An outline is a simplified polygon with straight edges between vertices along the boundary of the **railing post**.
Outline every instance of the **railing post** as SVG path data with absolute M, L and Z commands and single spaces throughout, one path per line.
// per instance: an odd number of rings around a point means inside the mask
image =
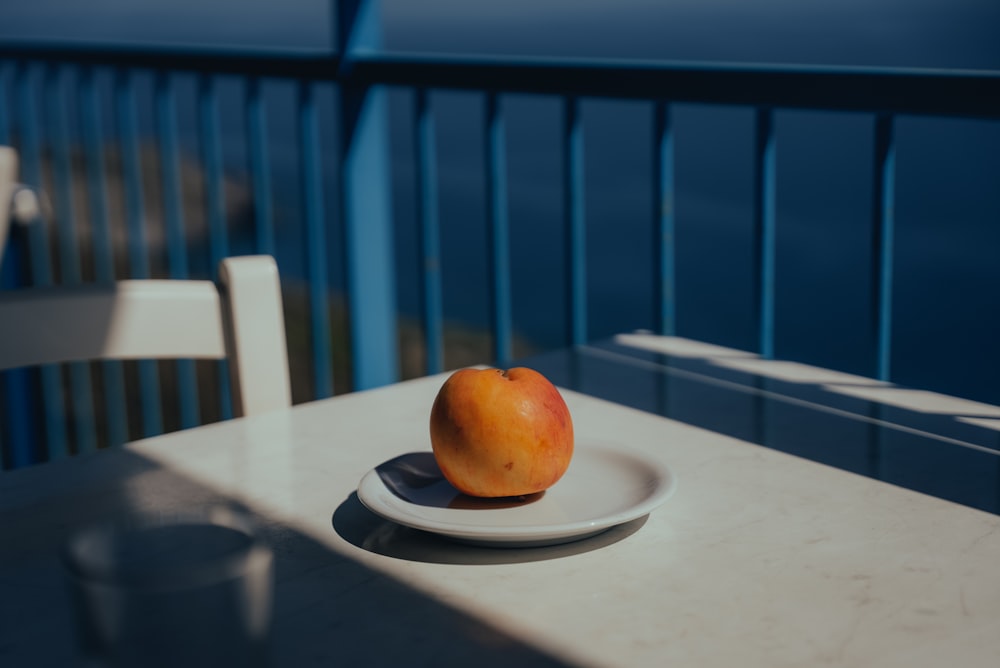
M 229 244 L 227 236 L 222 150 L 216 79 L 211 73 L 202 73 L 198 82 L 197 95 L 198 131 L 205 185 L 205 210 L 208 232 L 209 275 L 213 275 L 222 260 L 229 255 Z M 232 404 L 232 391 L 227 359 L 218 362 L 219 391 L 221 416 L 225 419 L 233 417 Z
M 416 143 L 418 155 L 418 182 L 417 195 L 419 199 L 418 213 L 421 238 L 423 315 L 426 353 L 426 370 L 428 374 L 438 373 L 444 370 L 442 285 L 440 243 L 440 227 L 438 203 L 437 157 L 434 119 L 426 89 L 418 89 L 416 93 Z
M 756 111 L 755 145 L 754 206 L 753 214 L 756 272 L 756 285 L 755 296 L 757 300 L 759 352 L 764 359 L 774 358 L 776 234 L 776 155 L 773 110 L 769 108 L 761 108 Z
M 322 188 L 321 159 L 319 147 L 319 131 L 313 82 L 305 80 L 299 83 L 298 102 L 299 124 L 299 150 L 301 163 L 302 195 L 306 232 L 306 261 L 309 284 L 309 315 L 313 360 L 313 398 L 320 399 L 333 395 L 333 376 L 329 304 L 326 220 Z
M 655 291 L 657 326 L 660 334 L 671 336 L 676 335 L 676 272 L 675 219 L 674 137 L 670 106 L 664 102 L 654 103 L 653 133 L 654 139 L 653 172 L 654 205 L 653 209 L 654 243 L 654 267 L 658 268 L 657 282 Z
M 500 106 L 499 94 L 490 91 L 486 96 L 485 139 L 484 151 L 486 164 L 486 200 L 490 245 L 490 265 L 492 285 L 492 321 L 494 337 L 494 363 L 503 368 L 512 361 L 512 310 L 509 234 L 509 223 L 507 193 L 506 128 Z
M 42 144 L 40 116 L 36 102 L 36 89 L 30 67 L 24 65 L 19 71 L 15 83 L 21 119 L 21 171 L 24 183 L 40 188 L 42 181 Z M 56 365 L 45 365 L 40 368 L 42 405 L 45 425 L 45 441 L 48 457 L 57 458 L 69 452 L 65 405 L 60 368 Z M 35 286 L 46 287 L 54 284 L 54 275 L 50 253 L 50 241 L 47 227 L 39 215 L 27 225 L 27 258 L 30 268 L 30 283 Z M 42 460 L 40 452 L 14 452 L 21 458 L 14 461 L 14 468 Z
M 170 276 L 176 279 L 190 278 L 184 230 L 184 218 L 180 174 L 179 145 L 176 112 L 176 96 L 173 79 L 168 72 L 159 72 L 156 77 L 155 88 L 155 112 L 162 187 L 164 224 L 167 247 L 167 260 Z M 182 428 L 194 427 L 200 423 L 199 396 L 194 360 L 178 360 L 176 364 L 177 374 L 176 396 L 179 404 L 180 424 Z
M 272 184 L 269 174 L 269 160 L 266 107 L 261 93 L 261 85 L 259 77 L 253 77 L 248 80 L 245 96 L 246 131 L 247 135 L 246 143 L 248 148 L 250 177 L 253 190 L 254 215 L 256 238 L 256 251 L 261 254 L 275 255 Z
M 874 143 L 875 147 L 873 205 L 873 246 L 872 250 L 874 290 L 873 301 L 876 335 L 876 378 L 885 381 L 890 380 L 893 269 L 895 173 L 895 150 L 893 126 L 893 115 L 879 114 L 875 122 Z
M 563 144 L 564 214 L 566 223 L 567 245 L 567 283 L 568 287 L 569 343 L 573 346 L 584 345 L 587 341 L 588 312 L 587 303 L 585 181 L 584 134 L 579 98 L 569 97 L 563 100 L 564 109 Z
M 51 138 L 54 181 L 55 226 L 61 282 L 66 285 L 78 284 L 83 280 L 73 202 L 73 182 L 70 149 L 70 125 L 67 113 L 66 68 L 49 66 L 47 73 L 46 97 L 49 134 Z M 97 426 L 95 417 L 90 366 L 83 362 L 76 362 L 69 365 L 70 400 L 74 417 L 72 421 L 72 433 L 75 439 L 77 453 L 91 452 L 97 450 Z M 69 453 L 50 453 L 50 459 Z
M 79 82 L 81 125 L 86 166 L 88 213 L 91 223 L 90 251 L 93 257 L 94 275 L 97 282 L 109 283 L 115 280 L 114 251 L 111 237 L 105 159 L 105 138 L 102 132 L 102 119 L 100 99 L 95 74 L 91 67 L 82 71 Z M 121 445 L 128 441 L 129 428 L 124 373 L 122 362 L 115 360 L 107 360 L 101 363 L 101 389 L 104 400 L 104 414 L 107 427 L 107 443 L 112 446 Z
M 387 96 L 384 88 L 352 82 L 350 76 L 352 55 L 362 51 L 376 49 L 380 46 L 378 0 L 343 0 L 337 3 L 337 25 L 343 82 L 340 88 L 340 165 L 341 203 L 346 241 L 354 388 L 358 390 L 394 383 L 399 377 L 395 284 L 395 268 L 388 141 Z

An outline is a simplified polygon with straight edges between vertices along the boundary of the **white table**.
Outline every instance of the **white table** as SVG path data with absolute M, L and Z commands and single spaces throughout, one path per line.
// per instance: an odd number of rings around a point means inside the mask
M 362 507 L 353 493 L 365 472 L 400 453 L 429 449 L 428 414 L 443 375 L 300 406 L 257 418 L 230 421 L 131 444 L 124 449 L 3 474 L 0 485 L 0 666 L 66 665 L 72 653 L 70 614 L 55 552 L 67 529 L 128 507 L 169 511 L 225 499 L 242 503 L 258 517 L 278 556 L 275 665 L 361 665 L 814 666 L 1000 666 L 1000 517 L 566 390 L 579 440 L 622 442 L 667 465 L 678 478 L 677 493 L 644 520 L 583 542 L 525 550 L 486 549 L 458 544 L 380 520 Z

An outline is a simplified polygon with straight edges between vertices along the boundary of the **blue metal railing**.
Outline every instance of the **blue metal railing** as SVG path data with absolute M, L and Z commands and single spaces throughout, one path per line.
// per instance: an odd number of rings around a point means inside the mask
M 336 380 L 350 376 L 352 388 L 363 389 L 399 378 L 386 87 L 412 90 L 423 329 L 427 373 L 445 367 L 438 163 L 432 91 L 451 89 L 473 91 L 484 96 L 483 143 L 491 285 L 493 358 L 501 366 L 515 358 L 504 100 L 513 92 L 553 96 L 561 101 L 563 205 L 565 219 L 567 344 L 588 341 L 588 274 L 583 99 L 604 98 L 647 101 L 652 107 L 651 178 L 656 327 L 665 334 L 676 333 L 676 211 L 674 106 L 689 102 L 745 106 L 755 110 L 753 229 L 759 352 L 767 358 L 775 354 L 776 178 L 775 110 L 812 109 L 869 113 L 874 120 L 872 232 L 876 354 L 875 377 L 891 379 L 895 159 L 894 120 L 902 114 L 1000 119 L 1000 73 L 435 56 L 379 52 L 373 2 L 340 2 L 340 53 L 244 53 L 0 43 L 0 141 L 13 143 L 22 155 L 22 181 L 47 188 L 42 159 L 52 162 L 59 281 L 122 278 L 121 263 L 132 277 L 151 276 L 148 209 L 137 81 L 151 76 L 153 128 L 168 276 L 182 278 L 198 273 L 193 253 L 203 253 L 210 268 L 231 251 L 218 86 L 223 77 L 239 82 L 255 251 L 277 254 L 274 185 L 270 171 L 269 111 L 262 89 L 270 81 L 292 82 L 296 88 L 295 115 L 307 296 L 309 399 L 333 395 Z M 70 392 L 64 396 L 59 368 L 42 369 L 38 379 L 19 372 L 5 374 L 3 441 L 6 467 L 162 432 L 165 419 L 156 363 L 137 364 L 140 409 L 130 413 L 127 368 L 115 363 L 70 366 Z M 191 250 L 178 125 L 180 81 L 193 78 L 206 236 L 203 250 Z M 335 267 L 346 266 L 352 367 L 333 368 L 330 276 Z M 318 88 L 335 84 L 338 190 L 327 189 Z M 175 369 L 179 427 L 203 422 L 197 368 L 182 360 Z M 46 225 L 30 227 L 28 282 L 42 285 L 55 281 Z M 84 254 L 78 242 L 70 169 L 76 144 L 85 167 L 88 238 Z M 21 401 L 42 385 L 46 444 L 40 449 Z M 120 162 L 124 225 L 113 224 L 111 190 L 112 158 Z M 332 212 L 343 228 L 344 257 L 330 257 L 336 231 L 327 226 Z M 216 372 L 219 386 L 211 391 L 228 418 L 229 396 L 225 373 Z M 66 395 L 80 420 L 71 434 L 63 427 Z M 100 378 L 101 415 L 86 414 L 95 405 L 91 372 Z M 78 264 L 82 252 L 88 260 L 89 273 Z M 120 237 L 126 239 L 124 254 L 115 251 Z

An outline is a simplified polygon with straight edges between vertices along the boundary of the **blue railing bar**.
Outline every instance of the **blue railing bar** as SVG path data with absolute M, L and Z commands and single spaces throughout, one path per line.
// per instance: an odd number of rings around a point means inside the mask
M 666 92 L 673 102 L 691 102 L 849 111 L 872 111 L 889 110 L 910 114 L 997 117 L 1000 106 L 1000 70 L 952 70 L 921 68 L 865 68 L 753 64 L 543 58 L 531 57 L 360 53 L 351 58 L 350 76 L 357 81 L 445 89 L 491 90 L 568 96 L 649 99 L 652 91 Z
M 354 85 L 341 76 L 340 99 L 341 160 L 340 164 L 342 220 L 344 224 L 349 299 L 352 309 L 350 321 L 354 388 L 365 389 L 395 382 L 399 376 L 394 249 L 387 93 L 380 86 Z M 336 3 L 337 42 L 352 53 L 379 48 L 381 41 L 378 2 L 374 0 L 342 0 Z
M 115 258 L 109 222 L 107 195 L 106 168 L 104 157 L 105 144 L 102 128 L 99 96 L 92 68 L 87 68 L 81 72 L 79 83 L 82 131 L 85 155 L 88 199 L 91 231 L 91 245 L 93 254 L 95 278 L 98 282 L 109 283 L 115 280 Z
M 49 112 L 49 131 L 53 150 L 54 198 L 58 254 L 60 266 L 62 284 L 79 284 L 82 279 L 73 202 L 72 169 L 69 151 L 71 146 L 69 125 L 66 113 L 67 106 L 65 77 L 69 72 L 66 67 L 54 67 L 49 70 L 46 91 L 47 108 Z M 97 441 L 91 373 L 89 363 L 77 362 L 69 365 L 70 395 L 74 414 L 73 426 L 77 452 L 94 452 L 97 447 Z
M 418 88 L 415 100 L 417 163 L 418 186 L 417 193 L 419 200 L 417 208 L 418 224 L 421 232 L 423 317 L 426 357 L 426 372 L 430 375 L 444 370 L 442 275 L 440 248 L 440 226 L 438 200 L 437 155 L 434 118 L 429 103 L 427 90 Z
M 32 84 L 31 67 L 20 67 L 16 80 L 16 93 L 19 103 L 21 142 L 19 153 L 21 178 L 27 184 L 38 186 L 42 183 L 40 118 L 36 105 L 36 87 Z M 48 457 L 57 458 L 69 453 L 66 429 L 66 413 L 62 390 L 61 368 L 55 365 L 46 365 L 39 368 L 47 450 Z M 28 225 L 28 248 L 31 284 L 38 286 L 53 286 L 53 273 L 50 256 L 48 231 L 44 220 L 37 218 Z M 25 451 L 15 452 L 15 467 L 34 462 L 36 453 L 31 452 L 31 442 L 14 445 L 24 447 Z
M 997 117 L 1000 100 L 1000 70 L 824 66 L 759 63 L 702 62 L 613 59 L 557 58 L 392 52 L 368 49 L 356 51 L 346 59 L 327 49 L 218 49 L 80 44 L 4 40 L 0 45 L 0 58 L 21 58 L 114 66 L 127 59 L 134 67 L 311 80 L 339 81 L 357 86 L 380 84 L 435 88 L 485 89 L 560 95 L 648 99 L 651 91 L 668 91 L 672 101 L 853 111 L 890 111 L 913 114 Z
M 21 144 L 19 150 L 21 178 L 23 182 L 36 187 L 41 187 L 42 181 L 41 151 L 41 142 L 38 111 L 35 103 L 36 89 L 32 82 L 32 67 L 24 66 L 18 69 L 15 83 L 18 102 L 20 137 Z M 52 286 L 54 281 L 53 269 L 49 252 L 48 230 L 42 219 L 35 219 L 28 227 L 31 282 L 37 286 Z
M 658 102 L 653 105 L 653 133 L 654 147 L 653 166 L 654 208 L 654 266 L 658 273 L 655 293 L 657 302 L 656 306 L 657 326 L 660 334 L 671 336 L 676 334 L 676 307 L 675 194 L 674 132 L 670 104 Z
M 167 248 L 167 264 L 169 276 L 175 279 L 186 279 L 190 277 L 185 240 L 182 190 L 180 183 L 179 151 L 176 112 L 176 96 L 173 77 L 165 72 L 159 72 L 155 82 L 155 110 L 164 206 L 164 225 Z M 189 359 L 176 361 L 177 381 L 176 391 L 178 402 L 181 428 L 190 428 L 199 425 L 198 391 L 194 361 Z
M 140 150 L 134 82 L 132 72 L 124 69 L 118 71 L 115 81 L 115 95 L 124 187 L 128 258 L 130 276 L 139 279 L 150 278 L 150 267 L 147 253 L 148 249 L 142 176 L 143 170 Z M 160 400 L 158 364 L 151 360 L 139 360 L 137 364 L 143 436 L 150 437 L 163 432 L 163 423 Z
M 0 62 L 0 144 L 10 146 L 10 121 L 7 109 L 8 103 L 8 83 L 10 66 L 6 63 Z
M 755 256 L 757 275 L 755 290 L 758 309 L 758 341 L 760 355 L 767 360 L 774 357 L 775 309 L 776 225 L 776 152 L 773 110 L 759 107 L 756 111 L 755 138 L 755 183 L 753 219 L 754 229 Z
M 229 252 L 226 224 L 226 207 L 224 193 L 224 180 L 217 94 L 215 77 L 207 75 L 200 78 L 198 92 L 199 134 L 205 183 L 205 202 L 208 231 L 209 263 L 209 272 L 213 275 L 217 269 L 217 265 Z
M 874 301 L 876 324 L 876 377 L 881 380 L 891 380 L 892 306 L 893 264 L 895 213 L 895 158 L 894 117 L 890 115 L 880 115 L 876 117 L 874 138 L 875 152 L 873 204 L 874 211 L 873 230 L 873 259 L 875 263 L 874 277 L 876 281 Z
M 570 345 L 581 345 L 587 342 L 587 324 L 588 313 L 586 269 L 586 237 L 584 132 L 579 100 L 573 97 L 563 98 L 563 112 L 564 116 L 562 145 L 563 155 L 563 173 L 564 213 L 566 224 L 567 253 L 566 257 L 569 319 L 568 328 Z
M 341 87 L 341 198 L 346 246 L 349 301 L 352 307 L 350 317 L 354 389 L 365 389 L 397 382 L 399 375 L 399 360 L 392 207 L 391 203 L 388 113 L 386 91 L 380 88 L 358 89 Z
M 127 70 L 118 70 L 115 82 L 115 93 L 119 139 L 119 149 L 121 153 L 124 189 L 127 238 L 127 254 L 130 277 L 138 279 L 150 279 L 150 267 L 147 255 L 147 241 L 142 178 L 143 169 L 140 151 L 136 105 L 133 80 L 131 72 Z
M 273 224 L 273 203 L 271 181 L 269 170 L 270 160 L 268 151 L 267 119 L 265 106 L 260 93 L 260 80 L 256 77 L 251 77 L 247 82 L 245 106 L 247 118 L 247 141 L 249 157 L 251 186 L 253 194 L 256 247 L 258 254 L 275 255 L 275 244 Z
M 211 46 L 140 42 L 86 41 L 75 42 L 67 39 L 23 39 L 4 36 L 0 41 L 0 57 L 31 59 L 49 58 L 63 60 L 71 59 L 85 65 L 104 66 L 127 60 L 137 68 L 148 69 L 174 69 L 197 70 L 238 74 L 251 72 L 258 66 L 266 66 L 268 62 L 279 63 L 278 67 L 292 69 L 296 63 L 327 63 L 338 57 L 335 49 L 327 47 Z M 274 76 L 280 76 L 284 69 L 274 71 Z M 184 67 L 176 68 L 174 62 L 184 63 Z
M 36 420 L 32 414 L 33 408 L 29 399 L 29 386 L 28 369 L 13 369 L 0 373 L 5 391 L 6 431 L 0 429 L 0 454 L 7 452 L 6 456 L 0 457 L 0 468 L 2 468 L 2 460 L 9 458 L 9 463 L 12 468 L 27 463 L 27 458 L 22 456 L 30 451 L 30 444 L 34 439 L 34 433 L 40 420 Z M 0 287 L 5 288 L 17 287 L 21 281 L 22 252 L 12 230 L 5 256 L 0 261 Z M 9 74 L 12 67 L 0 65 L 0 144 L 10 146 L 10 119 L 8 115 L 8 96 Z
M 99 98 L 91 68 L 85 68 L 79 76 L 80 108 L 84 148 L 91 233 L 91 245 L 96 282 L 109 283 L 115 280 L 114 255 L 109 225 L 105 165 L 103 154 L 105 144 L 102 136 Z M 122 364 L 116 361 L 101 362 L 101 376 L 105 409 L 104 414 L 107 427 L 107 443 L 112 446 L 121 445 L 128 441 L 128 417 L 125 400 L 125 385 Z
M 51 145 L 53 150 L 54 202 L 55 225 L 61 282 L 67 284 L 79 284 L 82 279 L 73 203 L 71 158 L 69 154 L 70 136 L 68 120 L 66 115 L 65 76 L 69 71 L 63 67 L 51 67 L 47 73 L 46 97 Z
M 198 90 L 198 112 L 199 134 L 205 185 L 205 201 L 208 235 L 209 274 L 213 278 L 220 262 L 229 252 L 226 224 L 221 142 L 219 124 L 218 103 L 215 77 L 206 74 L 199 79 Z M 226 419 L 232 417 L 232 395 L 227 362 L 223 360 L 217 364 L 221 415 Z
M 74 213 L 71 159 L 69 154 L 70 136 L 66 110 L 67 105 L 64 76 L 68 71 L 61 67 L 53 67 L 48 73 L 47 97 L 53 153 L 53 165 L 55 193 L 55 217 L 62 284 L 79 284 L 82 279 Z M 70 393 L 74 417 L 73 424 L 77 452 L 91 452 L 97 449 L 97 438 L 90 368 L 87 363 L 74 363 L 69 365 Z M 49 453 L 52 458 L 66 453 Z
M 486 143 L 485 150 L 487 175 L 486 184 L 487 217 L 490 234 L 490 255 L 491 265 L 494 348 L 495 363 L 503 368 L 512 360 L 511 277 L 510 264 L 505 121 L 501 112 L 499 96 L 489 92 L 486 96 Z
M 648 99 L 651 91 L 668 91 L 673 101 L 861 111 L 892 109 L 914 114 L 997 116 L 999 71 L 839 68 L 725 64 L 643 62 L 639 61 L 547 60 L 543 59 L 440 57 L 363 54 L 352 62 L 353 77 L 392 84 L 468 89 L 490 89 L 528 93 Z
M 181 205 L 183 201 L 180 182 L 179 150 L 176 111 L 176 96 L 173 79 L 169 74 L 159 73 L 156 79 L 155 96 L 157 131 L 164 204 L 164 218 L 167 247 L 167 266 L 170 277 L 176 279 L 186 279 L 190 276 L 185 239 L 183 210 Z
M 9 131 L 9 122 L 7 114 L 7 73 L 8 67 L 0 62 L 0 145 L 10 146 Z M 16 271 L 14 265 L 18 262 L 9 243 L 7 248 L 0 251 L 0 289 L 7 289 L 16 286 Z M 0 372 L 0 381 L 3 385 L 7 393 L 4 408 L 9 416 L 13 417 L 18 407 L 15 402 L 24 401 L 23 393 L 19 392 L 17 375 L 11 376 L 10 372 Z M 0 472 L 4 469 L 3 462 L 6 457 L 2 454 L 10 447 L 4 445 L 5 437 L 4 429 L 0 428 Z M 8 423 L 13 420 L 8 419 Z
M 313 83 L 304 82 L 299 85 L 298 113 L 299 147 L 301 166 L 302 193 L 306 231 L 306 257 L 309 280 L 309 304 L 313 366 L 313 390 L 315 399 L 333 396 L 333 372 L 328 294 L 328 275 L 326 227 L 319 149 L 319 134 Z

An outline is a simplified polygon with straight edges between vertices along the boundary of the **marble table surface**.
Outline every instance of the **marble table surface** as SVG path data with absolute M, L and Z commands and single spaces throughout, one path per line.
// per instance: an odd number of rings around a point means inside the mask
M 355 492 L 364 473 L 400 454 L 430 450 L 427 416 L 443 374 L 133 443 L 125 447 L 0 475 L 0 666 L 72 665 L 71 613 L 56 551 L 70 529 L 130 509 L 177 511 L 214 503 L 235 503 L 252 513 L 277 556 L 274 665 L 339 665 L 766 666 L 1000 666 L 1000 516 L 633 408 L 565 389 L 579 443 L 621 444 L 670 469 L 677 479 L 676 493 L 647 516 L 589 539 L 556 546 L 508 549 L 470 546 L 395 524 L 365 510 Z

